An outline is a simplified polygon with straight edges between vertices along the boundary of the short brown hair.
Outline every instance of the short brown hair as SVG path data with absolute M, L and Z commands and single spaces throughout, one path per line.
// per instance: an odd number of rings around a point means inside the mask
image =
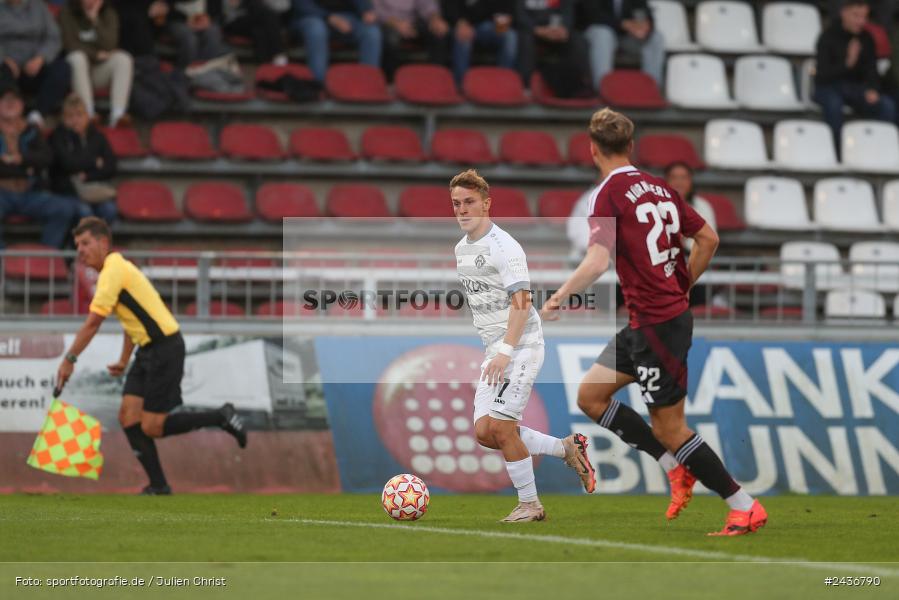
M 62 110 L 65 111 L 73 109 L 82 109 L 86 110 L 86 104 L 82 98 L 76 93 L 70 93 L 65 99 L 62 106 Z
M 464 187 L 462 188 L 477 190 L 484 200 L 489 197 L 489 185 L 485 179 L 474 169 L 469 169 L 456 175 L 450 182 L 450 190 L 456 187 Z
M 74 238 L 84 233 L 89 233 L 96 238 L 105 237 L 111 244 L 112 240 L 112 235 L 108 224 L 103 220 L 94 216 L 82 218 L 72 232 Z
M 589 130 L 590 137 L 602 154 L 606 156 L 621 155 L 627 155 L 634 135 L 634 124 L 628 117 L 609 108 L 604 108 L 594 113 L 591 119 Z

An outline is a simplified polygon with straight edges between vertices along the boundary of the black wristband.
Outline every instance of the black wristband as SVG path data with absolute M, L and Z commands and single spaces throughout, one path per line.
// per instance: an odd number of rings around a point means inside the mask
M 65 359 L 71 363 L 74 364 L 76 363 L 78 358 L 76 354 L 71 353 L 67 353 L 69 354 L 66 354 Z

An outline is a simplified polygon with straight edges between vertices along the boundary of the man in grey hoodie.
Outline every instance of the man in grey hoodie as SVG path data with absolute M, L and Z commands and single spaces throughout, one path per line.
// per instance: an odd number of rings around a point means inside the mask
M 29 122 L 43 128 L 43 116 L 57 111 L 69 88 L 70 82 L 70 68 L 64 59 L 59 58 L 61 43 L 59 28 L 43 0 L 0 0 L 0 82 L 15 83 L 25 92 L 36 94 L 34 105 L 28 115 Z

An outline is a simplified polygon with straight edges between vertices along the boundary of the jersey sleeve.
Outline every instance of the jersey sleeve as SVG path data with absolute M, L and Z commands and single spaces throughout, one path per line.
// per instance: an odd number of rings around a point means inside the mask
M 503 286 L 510 295 L 518 291 L 530 289 L 530 280 L 526 257 L 525 253 L 519 244 L 516 243 L 512 245 L 505 245 L 502 250 L 496 253 L 494 261 L 494 266 L 498 271 L 502 281 Z
M 681 232 L 683 236 L 691 238 L 707 223 L 703 218 L 692 206 L 677 195 L 679 207 L 681 226 Z
M 588 217 L 588 221 L 590 236 L 588 245 L 598 244 L 606 248 L 610 253 L 614 253 L 615 248 L 616 230 L 616 219 L 617 215 L 612 202 L 610 195 L 602 190 L 600 190 L 596 198 L 593 211 Z
M 124 286 L 126 273 L 124 260 L 121 256 L 111 255 L 104 265 L 98 277 L 95 293 L 89 308 L 90 312 L 106 317 L 110 315 L 118 302 L 119 295 Z

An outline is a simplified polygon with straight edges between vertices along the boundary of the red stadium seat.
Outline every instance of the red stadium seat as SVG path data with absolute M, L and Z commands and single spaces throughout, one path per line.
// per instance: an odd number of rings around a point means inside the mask
M 230 248 L 223 252 L 221 257 L 218 262 L 219 266 L 233 268 L 270 268 L 275 266 L 275 260 L 269 257 L 259 256 L 260 254 L 271 253 L 267 250 L 258 248 Z
M 290 301 L 278 300 L 273 302 L 269 301 L 259 305 L 255 311 L 256 315 L 262 317 L 285 317 L 314 316 L 319 314 L 317 310 L 305 308 L 305 302 L 296 302 Z
M 705 164 L 699 156 L 690 140 L 680 135 L 673 134 L 643 135 L 638 141 L 636 153 L 636 162 L 645 167 L 663 169 L 668 165 L 676 161 L 684 162 L 694 169 L 705 169 Z
M 590 149 L 590 136 L 586 133 L 578 133 L 573 135 L 569 138 L 567 154 L 569 163 L 578 166 L 591 168 L 595 168 Z
M 226 302 L 218 300 L 211 300 L 209 304 L 209 317 L 241 317 L 246 315 L 244 309 L 238 305 L 231 302 Z M 187 316 L 196 316 L 198 311 L 197 302 L 191 302 L 185 309 L 183 314 Z
M 291 101 L 290 97 L 286 94 L 280 91 L 270 90 L 259 87 L 259 83 L 273 83 L 285 75 L 289 75 L 298 79 L 315 79 L 310 69 L 304 65 L 295 64 L 291 64 L 280 66 L 269 63 L 258 66 L 255 73 L 256 89 L 256 94 L 260 97 L 273 101 L 282 102 L 287 102 Z
M 161 256 L 148 259 L 148 264 L 152 266 L 166 266 L 189 267 L 195 267 L 199 264 L 196 258 L 165 256 Z M 195 253 L 197 249 L 184 246 L 161 246 L 153 248 L 158 252 L 163 253 L 167 252 L 174 253 Z
M 431 151 L 435 160 L 448 163 L 472 165 L 490 165 L 495 164 L 497 160 L 492 151 L 485 135 L 479 131 L 470 129 L 443 129 L 435 132 L 431 146 Z
M 545 82 L 542 76 L 539 72 L 534 72 L 531 78 L 530 87 L 533 99 L 538 103 L 545 106 L 564 108 L 592 108 L 597 107 L 600 103 L 599 97 L 595 94 L 588 97 L 564 98 L 556 96 L 552 90 Z
M 397 95 L 399 99 L 409 103 L 436 106 L 456 105 L 464 100 L 459 94 L 454 81 L 452 73 L 446 67 L 430 64 L 410 64 L 399 67 L 394 78 L 394 83 Z
M 365 64 L 345 63 L 331 66 L 326 74 L 325 87 L 329 95 L 340 102 L 364 103 L 386 103 L 392 101 L 383 72 L 379 68 Z
M 516 71 L 497 67 L 473 67 L 466 72 L 463 82 L 463 90 L 466 97 L 472 102 L 479 104 L 499 106 L 522 106 L 528 103 L 521 80 Z
M 283 218 L 296 217 L 319 217 L 320 214 L 316 199 L 311 189 L 304 185 L 293 183 L 268 183 L 261 186 L 256 193 L 255 200 L 257 213 L 267 221 L 281 222 Z
M 141 141 L 136 130 L 130 127 L 105 127 L 101 129 L 106 137 L 115 155 L 119 158 L 137 158 L 146 156 L 148 151 Z
M 737 213 L 733 204 L 730 199 L 725 196 L 714 194 L 702 193 L 701 196 L 710 203 L 714 211 L 718 232 L 731 231 L 741 231 L 746 229 L 746 223 Z
M 538 212 L 539 216 L 547 219 L 552 223 L 556 224 L 565 222 L 572 212 L 574 206 L 584 193 L 584 189 L 555 189 L 545 191 L 538 199 Z
M 338 184 L 330 189 L 327 200 L 327 211 L 330 216 L 344 218 L 367 218 L 390 217 L 385 197 L 378 187 L 362 184 Z
M 690 309 L 696 319 L 729 319 L 737 316 L 737 311 L 730 307 L 710 305 L 697 305 L 689 307 Z
M 66 280 L 68 276 L 68 271 L 62 256 L 29 257 L 25 256 L 7 256 L 3 259 L 4 274 L 6 278 L 50 281 L 57 281 Z M 34 243 L 23 243 L 7 246 L 8 251 L 49 251 L 58 252 L 58 249 Z
M 600 95 L 605 102 L 612 106 L 639 109 L 660 109 L 667 107 L 667 102 L 661 93 L 654 79 L 642 71 L 636 70 L 616 70 L 605 76 L 600 84 Z
M 244 192 L 241 188 L 233 184 L 220 182 L 204 182 L 191 185 L 185 193 L 185 211 L 190 218 L 198 221 L 221 222 L 247 222 L 253 220 L 253 215 L 249 210 Z
M 406 127 L 388 126 L 390 127 L 370 127 L 363 132 L 361 140 L 361 153 L 366 159 L 373 160 L 411 162 L 421 162 L 427 160 L 416 132 L 410 128 Z
M 400 217 L 423 218 L 453 218 L 453 211 L 448 189 L 444 186 L 432 185 L 419 185 L 406 187 L 400 194 L 398 213 Z
M 219 92 L 207 89 L 193 89 L 192 93 L 195 98 L 211 102 L 226 103 L 235 103 L 246 102 L 253 99 L 254 95 L 252 91 L 247 89 L 239 92 Z
M 207 130 L 201 126 L 190 122 L 159 122 L 154 125 L 151 131 L 150 146 L 152 152 L 164 158 L 183 160 L 200 160 L 213 159 L 219 155 L 213 146 Z
M 240 160 L 259 161 L 276 161 L 284 158 L 284 153 L 276 133 L 267 127 L 260 125 L 234 123 L 227 125 L 222 129 L 220 137 L 220 146 L 223 153 L 229 157 Z
M 892 53 L 892 46 L 889 35 L 881 25 L 870 21 L 865 24 L 865 30 L 872 36 L 875 46 L 875 53 L 877 58 L 890 58 Z
M 118 187 L 116 201 L 120 216 L 126 220 L 154 222 L 173 222 L 183 220 L 183 215 L 176 205 L 171 190 L 163 184 L 153 181 L 133 180 L 121 183 Z
M 42 315 L 55 316 L 71 316 L 79 314 L 76 310 L 75 306 L 71 300 L 67 298 L 61 298 L 49 301 L 48 301 L 43 304 L 40 311 Z M 83 310 L 80 314 L 84 314 L 87 312 Z
M 782 306 L 780 307 L 775 306 L 762 308 L 759 314 L 761 318 L 771 320 L 788 320 L 792 321 L 801 319 L 803 316 L 803 310 L 801 306 Z
M 491 217 L 500 218 L 514 219 L 513 222 L 525 222 L 533 219 L 526 197 L 523 192 L 517 189 L 504 187 L 491 187 L 490 192 L 491 202 L 490 213 Z
M 317 161 L 351 161 L 357 158 L 350 146 L 348 139 L 342 130 L 333 128 L 323 128 L 311 127 L 297 129 L 292 132 L 289 142 L 290 152 L 299 158 Z
M 530 166 L 562 166 L 563 160 L 553 136 L 545 132 L 533 131 L 513 131 L 503 135 L 500 142 L 500 157 L 503 162 L 517 165 Z

